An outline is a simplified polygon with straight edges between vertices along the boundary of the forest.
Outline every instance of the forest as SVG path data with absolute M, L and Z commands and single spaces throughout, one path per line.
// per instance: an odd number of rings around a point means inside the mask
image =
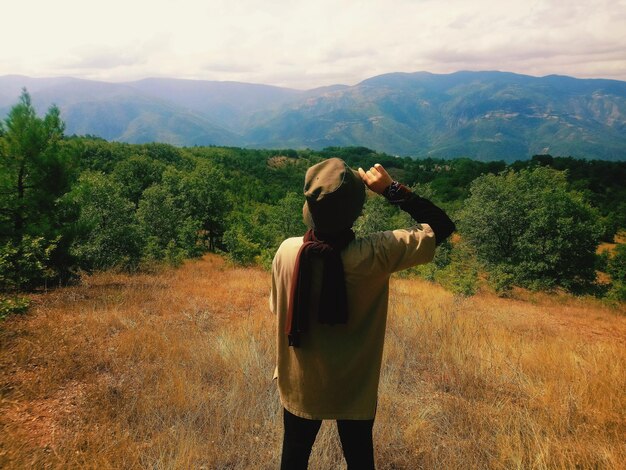
M 331 147 L 320 151 L 285 149 L 252 149 L 221 147 L 178 147 L 156 143 L 139 145 L 111 142 L 92 136 L 66 136 L 59 109 L 52 106 L 42 118 L 35 111 L 26 89 L 0 126 L 0 316 L 27 309 L 29 300 L 20 293 L 75 282 L 84 273 L 108 270 L 128 272 L 154 271 L 164 264 L 176 265 L 209 252 L 221 253 L 235 264 L 269 267 L 277 246 L 287 237 L 302 235 L 306 229 L 301 218 L 303 175 L 309 166 L 327 157 L 339 157 L 355 168 L 381 163 L 397 179 L 446 209 L 457 224 L 458 234 L 440 247 L 433 264 L 412 269 L 403 276 L 417 275 L 439 284 L 457 294 L 469 296 L 483 286 L 505 296 L 514 286 L 547 291 L 560 289 L 577 294 L 589 294 L 615 301 L 626 300 L 626 244 L 618 244 L 611 254 L 597 250 L 600 243 L 612 243 L 621 230 L 626 229 L 626 163 L 541 155 L 507 165 L 503 161 L 481 162 L 465 158 L 451 160 L 398 158 L 363 147 Z M 357 234 L 403 227 L 414 223 L 380 197 L 369 194 L 365 208 L 355 227 Z

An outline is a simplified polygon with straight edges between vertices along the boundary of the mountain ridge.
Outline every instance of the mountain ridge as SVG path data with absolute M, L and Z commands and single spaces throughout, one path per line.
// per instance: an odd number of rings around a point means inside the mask
M 510 161 L 542 153 L 611 160 L 626 160 L 626 82 L 607 79 L 581 79 L 559 75 L 540 77 L 497 71 L 462 71 L 449 74 L 422 72 L 396 72 L 370 77 L 354 85 L 334 85 L 305 90 L 244 82 L 154 78 L 115 83 L 65 77 L 37 78 L 13 75 L 0 77 L 0 116 L 4 115 L 17 100 L 21 86 L 27 86 L 37 110 L 43 111 L 52 103 L 58 104 L 69 133 L 98 135 L 106 139 L 140 143 L 157 140 L 178 145 L 223 145 L 247 147 L 308 148 L 360 145 L 391 154 L 416 157 L 434 156 L 448 158 L 465 156 L 481 160 L 501 159 Z

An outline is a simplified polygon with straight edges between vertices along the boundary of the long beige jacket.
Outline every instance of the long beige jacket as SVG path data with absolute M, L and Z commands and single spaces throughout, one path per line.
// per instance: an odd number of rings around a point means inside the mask
M 282 243 L 273 260 L 270 307 L 277 317 L 277 363 L 275 372 L 282 404 L 291 413 L 307 419 L 371 419 L 375 416 L 388 306 L 389 280 L 391 273 L 431 261 L 435 252 L 435 238 L 432 229 L 425 223 L 420 227 L 375 233 L 353 241 L 341 253 L 344 268 L 349 312 L 347 324 L 331 325 L 317 323 L 317 318 L 310 318 L 308 331 L 302 334 L 300 348 L 289 347 L 287 335 L 284 331 L 294 267 L 299 249 L 303 242 L 302 237 L 287 239 Z M 311 299 L 319 297 L 320 281 L 319 270 L 315 266 L 311 290 Z

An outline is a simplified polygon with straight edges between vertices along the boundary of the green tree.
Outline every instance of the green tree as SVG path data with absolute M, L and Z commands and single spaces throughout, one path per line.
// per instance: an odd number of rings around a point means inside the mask
M 260 244 L 254 240 L 254 235 L 246 232 L 244 224 L 233 224 L 224 232 L 223 240 L 228 253 L 228 257 L 234 262 L 245 266 L 253 264 L 261 254 L 263 250 Z
M 154 184 L 159 183 L 166 166 L 161 162 L 149 158 L 143 155 L 134 155 L 129 158 L 121 161 L 115 166 L 112 175 L 122 186 L 124 196 L 130 200 L 137 208 L 143 191 Z
M 168 168 L 163 175 L 162 184 L 154 185 L 144 191 L 137 210 L 137 215 L 142 233 L 147 242 L 145 255 L 148 260 L 161 260 L 166 259 L 176 264 L 186 257 L 199 255 L 203 250 L 198 243 L 198 239 L 201 228 L 200 221 L 194 219 L 190 214 L 183 173 L 173 168 Z
M 53 105 L 43 119 L 37 116 L 28 93 L 24 88 L 17 105 L 13 106 L 2 126 L 1 170 L 2 197 L 3 235 L 10 235 L 18 245 L 25 233 L 39 230 L 46 221 L 40 219 L 54 205 L 54 196 L 66 188 L 60 187 L 57 177 L 61 171 L 56 151 L 59 140 L 63 137 L 64 125 L 60 118 L 60 111 Z
M 24 235 L 20 243 L 16 244 L 10 240 L 0 247 L 0 291 L 16 291 L 41 285 L 55 277 L 57 273 L 50 263 L 51 253 L 57 246 L 58 238 L 53 240 L 47 240 L 42 237 L 35 237 L 28 235 Z
M 270 267 L 274 253 L 282 241 L 289 236 L 302 235 L 303 232 L 285 235 L 282 231 L 281 223 L 276 221 L 276 214 L 282 209 L 266 204 L 254 202 L 242 205 L 230 214 L 228 228 L 224 234 L 224 243 L 230 258 L 239 264 L 248 265 L 256 263 L 266 268 Z M 300 220 L 302 219 L 300 205 Z
M 184 194 L 184 199 L 182 203 L 186 208 L 191 218 L 198 222 L 200 226 L 199 239 L 211 252 L 222 247 L 221 239 L 226 228 L 226 222 L 227 214 L 232 210 L 232 201 L 231 194 L 225 190 L 226 182 L 222 169 L 206 161 L 199 161 L 194 170 L 186 174 L 182 182 L 181 189 Z
M 560 287 L 573 291 L 589 288 L 595 280 L 595 252 L 601 233 L 598 214 L 583 198 L 579 193 L 569 190 L 565 173 L 547 168 L 539 167 L 517 172 L 510 171 L 499 175 L 485 175 L 478 178 L 471 184 L 471 193 L 459 217 L 461 236 L 471 245 L 493 279 L 497 279 L 501 289 L 505 289 L 512 284 L 538 289 Z
M 304 234 L 307 228 L 303 220 L 303 212 L 304 196 L 294 192 L 288 192 L 271 210 L 272 215 L 270 223 L 275 232 L 275 235 L 279 244 L 283 240 L 289 237 L 300 236 Z
M 123 186 L 109 176 L 95 172 L 84 172 L 70 192 L 63 197 L 62 202 L 66 209 L 74 213 L 73 238 L 70 251 L 77 259 L 77 263 L 81 268 L 90 270 L 117 267 L 132 269 L 136 268 L 141 257 L 142 249 L 142 242 L 133 203 L 123 196 Z
M 376 195 L 372 195 L 366 199 L 361 216 L 357 220 L 354 225 L 354 230 L 357 235 L 361 236 L 376 232 L 409 227 L 415 224 L 408 215 L 389 203 L 385 198 Z
M 611 288 L 609 292 L 609 297 L 621 301 L 626 300 L 626 244 L 618 244 L 608 262 L 608 271 L 611 276 Z
M 60 112 L 56 106 L 52 106 L 43 119 L 37 116 L 28 93 L 24 88 L 17 104 L 13 106 L 4 122 L 0 122 L 0 244 L 6 270 L 3 276 L 13 276 L 13 288 L 32 287 L 58 274 L 58 269 L 51 260 L 59 239 L 59 223 L 55 200 L 69 188 L 71 177 L 68 163 L 59 149 L 58 144 L 63 137 L 64 125 L 60 118 Z M 27 262 L 33 255 L 37 259 L 36 263 Z

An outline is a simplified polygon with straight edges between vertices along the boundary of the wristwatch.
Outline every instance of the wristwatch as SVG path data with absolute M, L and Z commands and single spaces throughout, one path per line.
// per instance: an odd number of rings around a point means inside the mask
M 381 194 L 391 203 L 397 204 L 406 201 L 412 193 L 407 187 L 397 181 L 393 181 Z

